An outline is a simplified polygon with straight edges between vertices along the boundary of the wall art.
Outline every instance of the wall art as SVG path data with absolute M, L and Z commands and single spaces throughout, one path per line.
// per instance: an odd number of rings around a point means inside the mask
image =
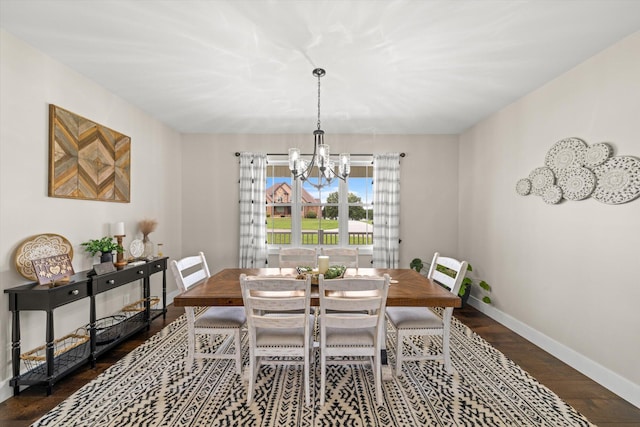
M 131 138 L 125 135 L 54 105 L 50 103 L 49 142 L 49 197 L 55 197 L 129 203 L 130 199 L 130 152 Z
M 628 202 L 640 197 L 640 159 L 629 156 L 613 156 L 613 150 L 610 144 L 605 142 L 590 145 L 580 138 L 570 137 L 558 141 L 549 149 L 544 160 L 544 166 L 533 169 L 527 178 L 520 178 L 516 184 L 516 192 L 522 196 L 533 194 L 539 196 L 547 203 L 556 204 L 563 200 L 578 201 L 591 197 L 602 203 L 611 204 L 619 204 Z

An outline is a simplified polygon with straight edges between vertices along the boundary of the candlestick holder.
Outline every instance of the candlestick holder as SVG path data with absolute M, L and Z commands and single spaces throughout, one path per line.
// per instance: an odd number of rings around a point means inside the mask
M 122 267 L 128 264 L 126 260 L 124 260 L 124 256 L 123 251 L 117 251 L 115 266 L 118 267 Z M 123 249 L 123 238 L 127 235 L 115 235 L 114 237 L 116 238 L 118 246 Z

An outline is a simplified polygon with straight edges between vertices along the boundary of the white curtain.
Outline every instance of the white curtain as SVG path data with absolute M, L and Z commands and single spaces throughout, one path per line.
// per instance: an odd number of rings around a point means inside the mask
M 267 158 L 266 154 L 254 153 L 240 153 L 240 160 L 239 200 L 240 214 L 240 239 L 239 268 L 261 268 L 266 266 L 267 260 L 266 237 L 266 192 L 265 188 L 266 178 L 266 168 Z
M 399 262 L 399 225 L 400 203 L 400 153 L 387 153 L 374 155 L 374 190 L 373 201 L 374 205 L 373 248 L 373 268 L 398 268 Z

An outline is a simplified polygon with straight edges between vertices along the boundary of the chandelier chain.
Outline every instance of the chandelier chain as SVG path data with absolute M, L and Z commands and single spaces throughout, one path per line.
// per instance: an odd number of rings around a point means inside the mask
M 318 110 L 317 129 L 319 130 L 321 129 L 320 110 L 320 87 L 321 83 L 320 80 L 321 76 L 319 74 L 318 77 Z

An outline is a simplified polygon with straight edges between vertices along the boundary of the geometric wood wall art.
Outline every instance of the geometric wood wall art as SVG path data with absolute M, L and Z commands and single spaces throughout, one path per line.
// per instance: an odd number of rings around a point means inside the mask
M 125 135 L 54 105 L 49 105 L 49 187 L 48 196 L 53 197 L 130 203 L 130 158 L 131 138 Z
M 586 142 L 579 138 L 572 137 L 563 139 L 555 143 L 548 152 L 545 158 L 545 166 L 536 168 L 530 173 L 529 177 L 520 179 L 516 185 L 516 192 L 523 196 L 531 194 L 541 196 L 546 203 L 553 204 L 559 203 L 562 199 L 574 201 L 582 200 L 590 197 L 606 204 L 619 204 L 628 202 L 640 197 L 640 159 L 629 156 L 613 156 L 613 151 L 609 143 L 600 143 L 589 146 Z

